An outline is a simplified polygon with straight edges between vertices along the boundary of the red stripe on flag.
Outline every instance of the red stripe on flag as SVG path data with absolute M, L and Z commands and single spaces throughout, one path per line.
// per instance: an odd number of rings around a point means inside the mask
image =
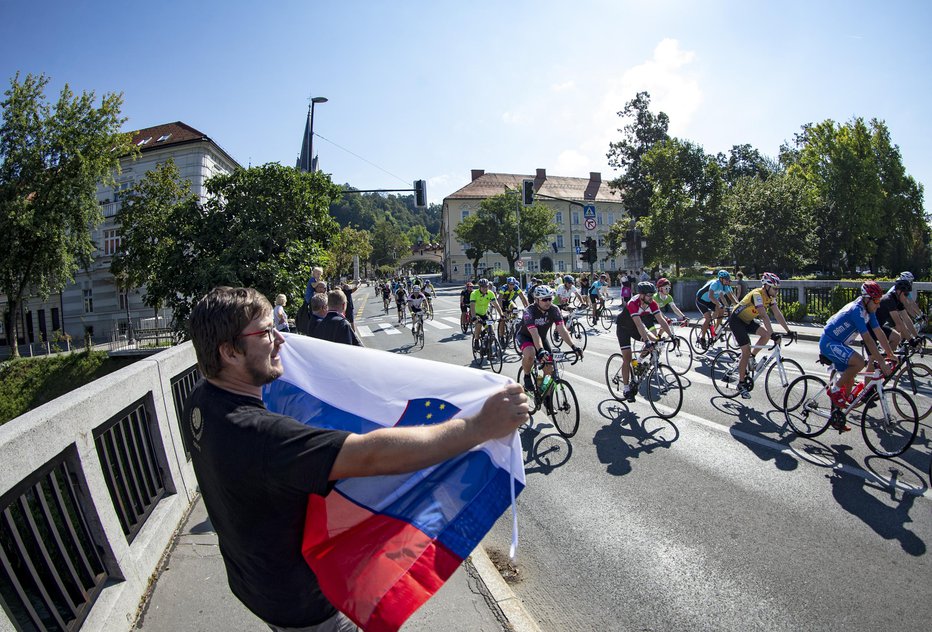
M 394 632 L 443 585 L 463 560 L 409 523 L 365 510 L 337 493 L 330 493 L 326 499 L 312 495 L 309 500 L 303 548 L 305 558 L 317 577 L 323 593 L 334 605 L 368 632 Z

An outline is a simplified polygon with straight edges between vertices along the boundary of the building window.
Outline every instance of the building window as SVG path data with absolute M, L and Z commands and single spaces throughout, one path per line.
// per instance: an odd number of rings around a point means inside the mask
M 609 225 L 615 224 L 614 223 L 614 214 L 613 212 L 609 212 L 608 214 L 607 212 L 607 221 Z
M 60 329 L 61 325 L 60 326 L 60 321 L 59 308 L 55 307 L 51 308 L 52 327 L 53 331 Z
M 151 136 L 143 140 L 140 140 L 137 144 L 137 146 L 143 146 L 147 144 L 151 141 L 152 141 L 152 137 Z
M 574 248 L 581 248 L 581 239 L 580 235 L 575 235 L 574 234 L 573 239 Z
M 463 210 L 461 213 L 461 221 L 462 221 L 469 217 L 470 211 L 468 210 Z
M 575 225 L 579 225 L 580 223 L 580 216 L 578 211 L 573 211 L 572 214 L 572 224 Z
M 500 270 L 502 266 L 500 261 L 496 261 L 494 264 L 494 269 L 496 270 Z
M 119 309 L 124 311 L 128 309 L 128 296 L 126 291 L 121 291 L 119 294 Z
M 564 240 L 563 235 L 557 235 L 556 238 L 556 246 L 558 250 L 562 250 L 564 247 Z
M 93 296 L 91 287 L 83 289 L 83 293 L 84 313 L 93 313 Z
M 114 188 L 113 193 L 113 201 L 116 202 L 120 201 L 122 195 L 126 193 L 133 185 L 132 181 L 128 181 L 117 184 Z
M 558 271 L 561 272 L 565 272 L 565 264 L 563 260 L 559 260 L 557 263 Z
M 605 243 L 603 235 L 599 235 L 598 238 L 597 246 L 600 248 L 604 247 Z
M 527 262 L 527 266 L 528 272 L 536 272 L 538 268 L 538 263 L 532 260 Z
M 559 224 L 563 224 L 563 215 L 562 211 L 557 211 L 559 212 L 556 212 L 554 217 L 555 223 Z
M 610 269 L 615 270 L 617 270 L 617 266 L 616 259 L 612 258 L 610 261 Z
M 105 256 L 114 256 L 119 250 L 121 242 L 121 239 L 116 229 L 108 229 L 104 231 L 104 246 L 103 250 Z
M 472 263 L 465 263 L 464 266 L 464 273 L 467 278 L 473 276 Z
M 163 142 L 168 140 L 173 135 L 170 133 L 168 133 L 161 136 L 160 137 L 156 142 Z
M 603 218 L 604 214 L 602 213 L 598 213 L 597 216 L 597 223 L 598 225 L 602 225 L 603 223 Z

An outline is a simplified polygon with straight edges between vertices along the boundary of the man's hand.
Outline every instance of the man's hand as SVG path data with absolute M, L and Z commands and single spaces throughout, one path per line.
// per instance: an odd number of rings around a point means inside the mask
M 576 346 L 573 346 L 572 349 L 574 353 L 578 356 L 579 360 L 583 360 L 583 351 L 580 347 Z
M 528 399 L 522 386 L 518 384 L 510 384 L 487 399 L 481 410 L 472 420 L 481 435 L 487 440 L 498 438 L 506 436 L 528 421 L 529 417 Z

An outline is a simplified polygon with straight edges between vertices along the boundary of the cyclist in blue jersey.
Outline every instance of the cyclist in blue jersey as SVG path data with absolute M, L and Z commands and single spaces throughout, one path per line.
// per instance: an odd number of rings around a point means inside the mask
M 871 357 L 881 368 L 885 376 L 890 376 L 892 369 L 881 355 L 871 335 L 867 335 L 870 329 L 881 345 L 889 361 L 895 366 L 894 352 L 875 315 L 884 292 L 875 281 L 869 281 L 862 284 L 860 297 L 845 306 L 828 320 L 820 338 L 819 347 L 820 353 L 833 362 L 834 366 L 841 374 L 834 386 L 829 386 L 829 396 L 833 404 L 839 408 L 843 409 L 860 394 L 864 387 L 863 383 L 854 384 L 856 374 L 865 368 L 864 359 L 849 345 L 857 334 L 861 337 Z M 834 427 L 841 432 L 849 430 L 841 421 Z
M 721 326 L 725 306 L 737 302 L 732 291 L 730 273 L 723 269 L 717 272 L 716 277 L 703 285 L 697 293 L 695 303 L 698 310 L 704 317 L 699 339 L 703 348 L 708 347 L 707 336 L 713 315 L 717 320 L 717 326 Z
M 608 295 L 608 290 L 609 286 L 607 273 L 599 275 L 599 279 L 591 284 L 588 289 L 588 294 L 593 315 L 593 319 L 597 322 L 600 315 L 601 310 L 604 306 L 605 299 Z

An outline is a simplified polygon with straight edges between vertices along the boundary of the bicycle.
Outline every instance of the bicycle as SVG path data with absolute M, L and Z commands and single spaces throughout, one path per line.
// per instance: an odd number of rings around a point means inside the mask
M 585 314 L 585 310 L 574 309 L 565 319 L 564 323 L 572 338 L 572 345 L 585 350 L 588 340 L 588 335 L 584 326 L 579 322 L 578 318 Z M 563 340 L 556 328 L 552 327 L 550 333 L 551 337 L 551 341 L 557 348 L 561 347 Z
M 808 438 L 820 435 L 831 425 L 842 433 L 846 427 L 846 420 L 849 413 L 863 404 L 861 423 L 862 436 L 868 448 L 876 455 L 887 458 L 899 456 L 911 446 L 918 430 L 918 421 L 915 405 L 909 395 L 899 387 L 885 387 L 881 369 L 877 367 L 873 370 L 859 373 L 867 383 L 857 397 L 842 410 L 832 405 L 825 380 L 813 375 L 804 375 L 797 378 L 789 385 L 784 395 L 784 412 L 787 423 L 797 435 Z M 829 383 L 835 385 L 839 374 L 830 360 L 820 354 L 819 363 L 831 366 Z
M 750 349 L 765 349 L 769 351 L 763 358 L 755 359 L 752 355 L 749 359 L 746 374 L 750 380 L 748 391 L 752 391 L 755 382 L 763 373 L 765 390 L 768 399 L 775 409 L 782 410 L 783 392 L 795 378 L 806 373 L 799 362 L 782 356 L 782 340 L 788 338 L 787 346 L 798 340 L 797 333 L 787 334 L 773 333 L 770 345 L 752 345 Z M 729 349 L 722 349 L 713 357 L 711 374 L 714 387 L 719 394 L 727 398 L 734 398 L 740 393 L 739 370 L 740 352 Z
M 589 311 L 588 320 L 589 324 L 593 327 L 600 323 L 604 329 L 609 330 L 614 323 L 614 315 L 611 309 L 605 306 L 605 300 L 600 297 L 593 301 Z
M 412 333 L 414 337 L 414 346 L 423 349 L 425 341 L 424 330 L 424 316 L 422 311 L 412 312 Z
M 406 302 L 397 302 L 396 300 L 396 304 L 398 313 L 398 323 L 403 326 L 406 324 Z
M 689 335 L 690 339 L 690 343 L 697 355 L 704 355 L 716 345 L 720 341 L 724 342 L 726 348 L 736 349 L 740 348 L 730 330 L 728 323 L 728 319 L 730 316 L 730 310 L 726 309 L 722 324 L 718 326 L 715 325 L 715 318 L 713 317 L 709 325 L 707 338 L 703 339 L 701 336 L 701 330 L 704 318 L 700 317 L 692 327 Z
M 500 321 L 502 330 L 499 339 L 500 344 L 503 350 L 510 344 L 514 344 L 515 336 L 520 326 L 521 320 L 520 316 L 521 312 L 518 308 L 512 306 L 512 309 L 505 313 L 504 317 Z
M 572 351 L 564 353 L 559 351 L 552 351 L 541 359 L 536 359 L 531 369 L 531 375 L 534 391 L 526 391 L 531 405 L 530 415 L 536 413 L 543 405 L 551 418 L 558 433 L 565 438 L 572 438 L 578 430 L 580 416 L 578 401 L 573 387 L 561 377 L 560 363 L 572 358 L 571 365 L 575 365 L 580 356 Z M 517 382 L 523 385 L 523 367 L 518 370 Z M 550 375 L 545 374 L 544 369 L 548 365 L 552 367 Z
M 425 316 L 428 320 L 432 320 L 434 316 L 434 312 L 432 304 L 432 300 L 431 295 L 425 295 L 426 299 L 425 304 Z
M 675 370 L 667 364 L 660 362 L 660 355 L 662 348 L 659 341 L 644 343 L 641 349 L 632 349 L 632 359 L 630 369 L 630 378 L 632 393 L 639 391 L 642 381 L 646 384 L 647 398 L 654 412 L 661 418 L 669 419 L 676 415 L 682 406 L 683 396 L 683 387 L 679 376 Z M 622 373 L 624 359 L 622 353 L 615 353 L 606 361 L 605 374 L 606 383 L 614 399 L 621 402 L 626 401 Z M 649 354 L 649 361 L 643 362 L 645 354 Z M 627 399 L 630 403 L 634 399 Z
M 485 323 L 481 333 L 479 337 L 478 344 L 474 341 L 473 348 L 473 356 L 479 363 L 481 369 L 487 359 L 491 370 L 496 373 L 500 373 L 503 365 L 503 353 L 502 348 L 494 332 L 495 322 L 490 316 Z
M 680 335 L 674 335 L 674 339 L 667 339 L 664 348 L 664 361 L 680 376 L 684 375 L 689 371 L 692 366 L 694 358 L 693 350 L 691 345 L 685 337 Z M 667 318 L 668 325 L 672 328 L 675 326 L 687 326 L 688 318 L 682 321 L 674 320 Z M 653 333 L 657 333 L 658 325 L 655 324 L 648 329 Z
M 472 327 L 472 322 L 469 315 L 469 311 L 461 312 L 461 320 L 460 324 L 462 333 L 465 334 L 470 334 Z
M 386 315 L 389 311 L 390 303 L 390 297 L 388 296 L 383 296 L 383 306 L 384 312 Z
M 926 337 L 918 337 L 918 346 L 913 346 L 906 344 L 901 345 L 897 355 L 899 363 L 898 367 L 894 373 L 893 378 L 899 386 L 912 396 L 917 408 L 918 419 L 922 420 L 928 417 L 932 409 L 932 369 L 926 364 L 913 361 L 912 357 L 917 353 L 923 358 L 925 354 Z

